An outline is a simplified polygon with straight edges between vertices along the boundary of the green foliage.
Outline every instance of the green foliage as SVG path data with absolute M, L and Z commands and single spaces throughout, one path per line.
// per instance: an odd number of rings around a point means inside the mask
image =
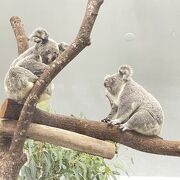
M 67 180 L 105 180 L 109 177 L 116 179 L 115 175 L 120 174 L 116 171 L 112 171 L 109 166 L 105 163 L 104 159 L 99 157 L 83 153 L 60 147 L 58 147 L 46 143 L 36 142 L 32 140 L 27 140 L 25 147 L 29 156 L 29 161 L 21 170 L 20 176 L 20 180 L 28 179 L 29 180 L 45 180 L 43 179 L 54 180 L 64 179 Z
M 126 168 L 122 165 L 120 160 L 118 158 L 118 165 L 111 167 L 103 158 L 75 151 L 61 147 L 58 147 L 47 143 L 37 142 L 30 139 L 26 141 L 25 147 L 24 147 L 29 157 L 28 162 L 21 168 L 19 179 L 22 180 L 106 180 L 110 178 L 116 180 L 116 175 L 119 175 L 119 169 L 126 172 Z M 37 105 L 43 110 L 53 113 L 54 112 L 50 106 L 47 102 L 43 102 Z M 85 119 L 86 117 L 81 113 L 79 117 Z

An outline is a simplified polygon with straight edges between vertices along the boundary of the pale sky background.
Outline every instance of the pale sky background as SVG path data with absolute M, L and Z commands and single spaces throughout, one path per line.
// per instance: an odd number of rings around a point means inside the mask
M 121 64 L 128 64 L 132 66 L 134 70 L 134 79 L 142 85 L 160 101 L 165 113 L 165 121 L 162 134 L 163 138 L 171 140 L 180 140 L 180 59 L 180 0 L 105 0 L 94 27 L 92 34 L 92 45 L 79 54 L 55 79 L 55 91 L 51 103 L 56 112 L 68 115 L 70 114 L 79 115 L 82 111 L 88 119 L 100 120 L 106 116 L 110 108 L 109 104 L 104 94 L 103 80 L 105 75 L 116 72 Z M 87 1 L 82 0 L 0 0 L 0 48 L 1 59 L 0 72 L 0 102 L 4 99 L 3 79 L 11 62 L 16 58 L 17 54 L 16 42 L 9 21 L 11 16 L 16 15 L 22 17 L 26 31 L 29 35 L 33 29 L 40 26 L 46 28 L 54 39 L 59 42 L 63 41 L 71 43 L 77 33 L 83 17 Z M 129 170 L 129 174 L 135 176 L 173 176 L 180 177 L 180 158 L 148 154 L 122 146 L 119 153 L 121 159 L 127 159 L 132 157 L 134 161 Z

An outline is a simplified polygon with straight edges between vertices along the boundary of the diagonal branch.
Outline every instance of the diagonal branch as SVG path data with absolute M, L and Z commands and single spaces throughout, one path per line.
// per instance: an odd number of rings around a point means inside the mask
M 140 151 L 161 155 L 178 156 L 180 157 L 180 141 L 174 141 L 164 140 L 161 138 L 156 136 L 152 137 L 142 135 L 132 131 L 121 132 L 117 127 L 118 126 L 110 127 L 105 123 L 72 117 L 61 115 L 56 115 L 45 112 L 40 110 L 36 108 L 32 121 L 35 123 L 41 124 L 54 127 L 63 129 L 75 132 L 103 140 L 110 140 L 124 145 Z M 5 118 L 8 120 L 14 120 L 18 119 L 22 108 L 22 106 L 11 100 L 6 100 L 1 107 L 0 112 L 0 118 Z M 5 123 L 4 126 L 5 129 Z
M 90 35 L 100 7 L 103 2 L 103 0 L 89 0 L 87 6 L 84 18 L 78 34 L 76 38 L 68 48 L 60 55 L 58 59 L 53 62 L 50 67 L 50 69 L 46 70 L 37 81 L 34 86 L 25 103 L 21 112 L 21 114 L 18 121 L 16 130 L 14 134 L 10 148 L 10 153 L 13 154 L 17 154 L 22 153 L 24 143 L 26 138 L 27 130 L 31 122 L 35 109 L 35 107 L 41 94 L 52 80 L 67 64 L 73 60 L 73 58 L 77 56 L 84 48 L 90 44 Z

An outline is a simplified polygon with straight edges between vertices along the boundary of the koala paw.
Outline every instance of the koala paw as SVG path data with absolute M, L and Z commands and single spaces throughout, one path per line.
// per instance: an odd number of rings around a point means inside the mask
M 120 120 L 119 119 L 115 119 L 110 121 L 107 123 L 110 125 L 115 125 L 120 123 Z
M 107 123 L 111 120 L 107 117 L 101 120 L 101 122 L 103 122 Z
M 127 123 L 123 123 L 125 124 L 120 124 L 119 129 L 123 130 L 121 131 L 131 130 L 127 125 Z

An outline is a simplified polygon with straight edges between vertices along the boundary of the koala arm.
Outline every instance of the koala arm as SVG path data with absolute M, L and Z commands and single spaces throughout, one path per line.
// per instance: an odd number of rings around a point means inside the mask
M 117 112 L 118 107 L 114 105 L 112 107 L 111 105 L 111 110 L 107 117 L 100 121 L 104 122 L 108 122 L 112 120 L 113 118 L 113 116 L 114 118 Z
M 109 114 L 108 113 L 107 117 L 102 120 L 102 122 L 107 122 L 113 119 L 113 116 L 114 118 L 117 112 L 118 108 L 118 107 L 113 101 L 111 97 L 111 96 L 108 95 L 110 94 L 106 94 L 106 98 L 107 97 L 109 101 L 111 106 L 111 110 Z
M 19 66 L 24 68 L 30 71 L 35 75 L 39 77 L 48 67 L 49 69 L 49 66 L 41 62 L 39 62 L 35 60 L 31 60 L 27 59 L 28 60 L 24 60 L 20 65 L 19 63 Z
M 121 123 L 128 120 L 132 115 L 133 114 L 136 112 L 139 107 L 139 104 L 135 102 L 133 102 L 128 109 L 128 106 L 125 111 L 124 109 L 122 112 L 122 109 L 118 108 L 116 119 L 110 121 L 110 122 L 108 123 L 113 125 Z
M 28 56 L 33 55 L 35 50 L 34 47 L 35 46 L 32 47 L 28 49 L 23 53 L 20 55 L 12 62 L 11 67 L 13 67 L 17 65 L 20 61 L 23 61 L 21 60 Z

